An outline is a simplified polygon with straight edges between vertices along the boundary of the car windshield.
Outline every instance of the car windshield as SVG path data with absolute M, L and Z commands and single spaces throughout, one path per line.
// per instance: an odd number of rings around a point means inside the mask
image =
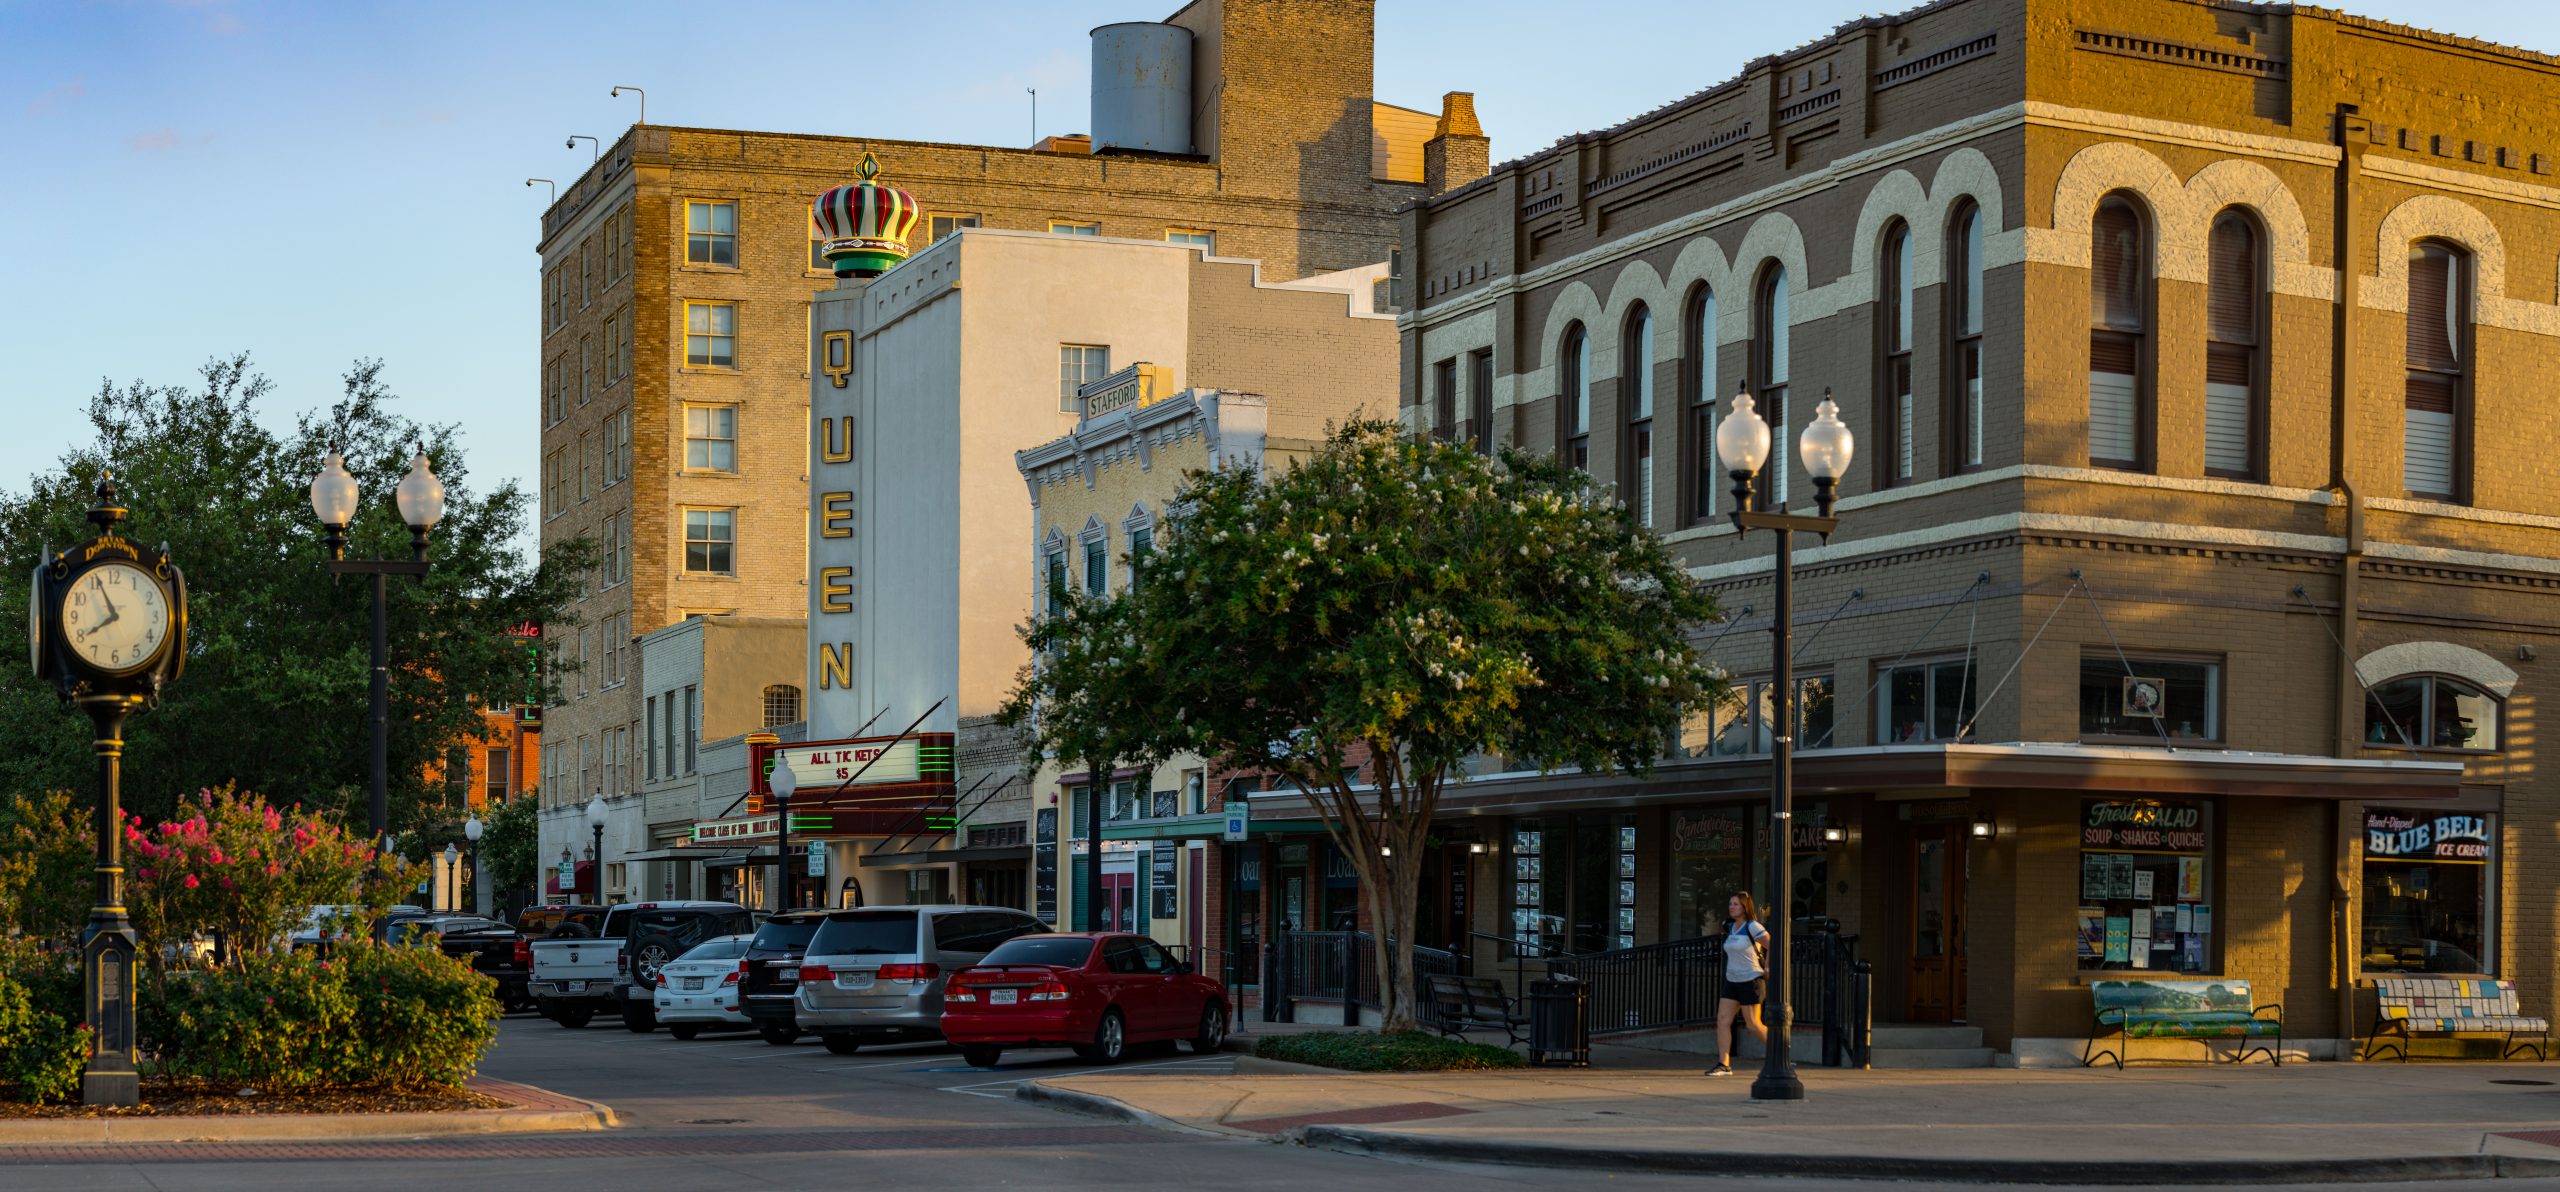
M 1089 938 L 1052 936 L 1026 936 L 1007 941 L 988 954 L 981 963 L 987 965 L 1017 964 L 1074 968 L 1082 967 L 1090 958 L 1095 941 Z
M 815 917 L 791 920 L 769 920 L 758 929 L 753 938 L 753 946 L 760 950 L 783 951 L 804 951 L 819 928 L 821 920 Z
M 683 961 L 706 961 L 733 960 L 742 957 L 748 944 L 748 936 L 731 936 L 707 941 L 684 953 L 679 959 Z
M 859 955 L 903 955 L 916 953 L 918 946 L 918 914 L 911 910 L 877 910 L 842 913 L 827 917 L 808 944 L 807 953 L 812 956 Z

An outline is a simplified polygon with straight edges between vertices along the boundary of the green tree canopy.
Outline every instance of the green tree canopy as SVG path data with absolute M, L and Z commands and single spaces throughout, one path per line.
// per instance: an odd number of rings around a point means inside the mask
M 1409 952 L 1425 843 L 1440 794 L 1471 757 L 1493 755 L 1536 766 L 1648 771 L 1682 717 L 1723 694 L 1722 678 L 1688 646 L 1688 628 L 1716 616 L 1713 600 L 1649 531 L 1638 528 L 1579 471 L 1513 451 L 1493 460 L 1451 443 L 1406 436 L 1393 422 L 1346 426 L 1306 463 L 1274 477 L 1233 469 L 1192 476 L 1133 593 L 1063 601 L 1025 633 L 1041 662 L 1026 670 L 1006 713 L 1054 757 L 1149 761 L 1193 751 L 1235 767 L 1273 771 L 1300 786 L 1360 876 L 1362 896 L 1380 938 L 1379 971 L 1399 974 L 1386 1018 L 1391 1029 L 1416 1021 Z M 1345 773 L 1365 758 L 1375 781 L 1358 789 Z
M 195 387 L 103 383 L 87 407 L 94 438 L 67 451 L 56 468 L 32 477 L 26 491 L 0 494 L 0 558 L 24 578 L 44 548 L 60 549 L 93 533 L 84 520 L 102 471 L 112 468 L 131 516 L 126 531 L 144 544 L 166 543 L 188 579 L 190 611 L 188 667 L 157 708 L 133 716 L 126 729 L 124 806 L 148 818 L 167 817 L 183 794 L 236 783 L 285 801 L 352 813 L 348 822 L 362 826 L 367 767 L 370 590 L 366 581 L 329 576 L 307 487 L 328 447 L 339 443 L 363 493 L 348 555 L 406 557 L 409 535 L 398 519 L 392 489 L 422 443 L 447 489 L 447 515 L 434 531 L 425 580 L 391 580 L 390 789 L 395 830 L 425 821 L 449 792 L 428 782 L 429 767 L 480 729 L 480 708 L 530 698 L 522 641 L 505 635 L 520 623 L 560 623 L 593 551 L 583 542 L 556 551 L 538 567 L 520 549 L 530 498 L 511 481 L 480 491 L 449 425 L 424 425 L 396 413 L 378 361 L 356 362 L 336 403 L 279 434 L 260 424 L 257 407 L 272 389 L 243 356 L 207 362 Z M 0 789 L 95 791 L 89 726 L 19 665 L 0 681 Z M 0 585 L 0 616 L 24 618 L 29 592 L 24 582 Z

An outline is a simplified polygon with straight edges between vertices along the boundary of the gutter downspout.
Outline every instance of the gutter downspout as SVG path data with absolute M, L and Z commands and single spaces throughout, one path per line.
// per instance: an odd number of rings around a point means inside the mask
M 2363 687 L 2355 672 L 2359 627 L 2365 510 L 2352 479 L 2358 387 L 2352 348 L 2360 300 L 2356 224 L 2358 179 L 2372 127 L 2355 104 L 2341 103 L 2336 106 L 2333 134 L 2341 152 L 2333 189 L 2333 260 L 2337 270 L 2331 346 L 2332 431 L 2330 487 L 2340 494 L 2345 512 L 2344 544 L 2340 568 L 2334 723 L 2337 757 L 2356 757 L 2362 742 L 2355 725 L 2362 707 Z M 2353 1047 L 2360 933 L 2357 914 L 2358 882 L 2351 861 L 2357 842 L 2357 810 L 2344 801 L 2332 802 L 2332 905 L 2335 969 L 2333 981 L 2339 1037 Z

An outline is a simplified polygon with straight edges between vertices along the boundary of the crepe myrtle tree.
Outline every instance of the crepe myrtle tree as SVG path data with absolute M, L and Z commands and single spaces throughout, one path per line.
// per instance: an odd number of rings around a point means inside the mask
M 1418 1018 L 1410 957 L 1423 853 L 1439 798 L 1470 757 L 1491 755 L 1545 768 L 1648 772 L 1683 718 L 1726 694 L 1722 673 L 1692 652 L 1687 629 L 1717 615 L 1712 596 L 1582 471 L 1510 449 L 1495 459 L 1375 421 L 1338 429 L 1309 459 L 1275 476 L 1240 468 L 1193 474 L 1133 591 L 1099 599 L 1068 597 L 1025 635 L 1046 661 L 1027 669 L 1009 710 L 1049 746 L 1084 745 L 1128 765 L 1190 751 L 1298 785 L 1355 871 L 1387 985 L 1385 1029 L 1412 1029 Z M 1352 765 L 1365 751 L 1371 780 L 1356 783 Z

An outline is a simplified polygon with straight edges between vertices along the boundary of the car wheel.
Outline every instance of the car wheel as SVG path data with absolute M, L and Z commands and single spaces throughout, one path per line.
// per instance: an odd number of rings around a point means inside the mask
M 1078 1056 L 1092 1063 L 1111 1064 L 1118 1062 L 1125 1053 L 1126 1044 L 1124 1023 L 1120 1012 L 1116 1008 L 1105 1011 L 1097 1027 L 1094 1042 L 1077 1046 L 1074 1050 Z
M 1222 1046 L 1227 1032 L 1227 1021 L 1225 1008 L 1219 1001 L 1211 1000 L 1204 1006 L 1198 1032 L 1191 1040 L 1191 1049 L 1198 1054 L 1209 1054 L 1217 1052 Z
M 1002 1048 L 990 1046 L 962 1046 L 961 1053 L 964 1063 L 973 1068 L 992 1068 L 996 1066 L 1002 1053 Z
M 673 1038 L 678 1041 L 690 1041 L 697 1037 L 701 1029 L 699 1024 L 670 1024 L 669 1031 Z
M 622 1022 L 626 1029 L 634 1033 L 649 1033 L 655 1030 L 656 1024 L 653 1006 L 638 1004 L 626 1004 L 622 1011 Z
M 659 935 L 642 938 L 631 943 L 630 977 L 635 983 L 645 988 L 654 988 L 661 967 L 673 959 L 682 951 L 670 937 Z
M 549 1016 L 562 1027 L 568 1029 L 582 1029 L 590 1024 L 596 1012 L 591 1006 L 562 1004 L 554 1006 Z
M 838 1055 L 852 1055 L 858 1053 L 863 1042 L 857 1037 L 849 1034 L 823 1034 L 822 1039 L 827 1052 Z
M 768 1025 L 758 1026 L 758 1034 L 768 1045 L 779 1046 L 787 1046 L 795 1044 L 801 1033 L 797 1028 Z

